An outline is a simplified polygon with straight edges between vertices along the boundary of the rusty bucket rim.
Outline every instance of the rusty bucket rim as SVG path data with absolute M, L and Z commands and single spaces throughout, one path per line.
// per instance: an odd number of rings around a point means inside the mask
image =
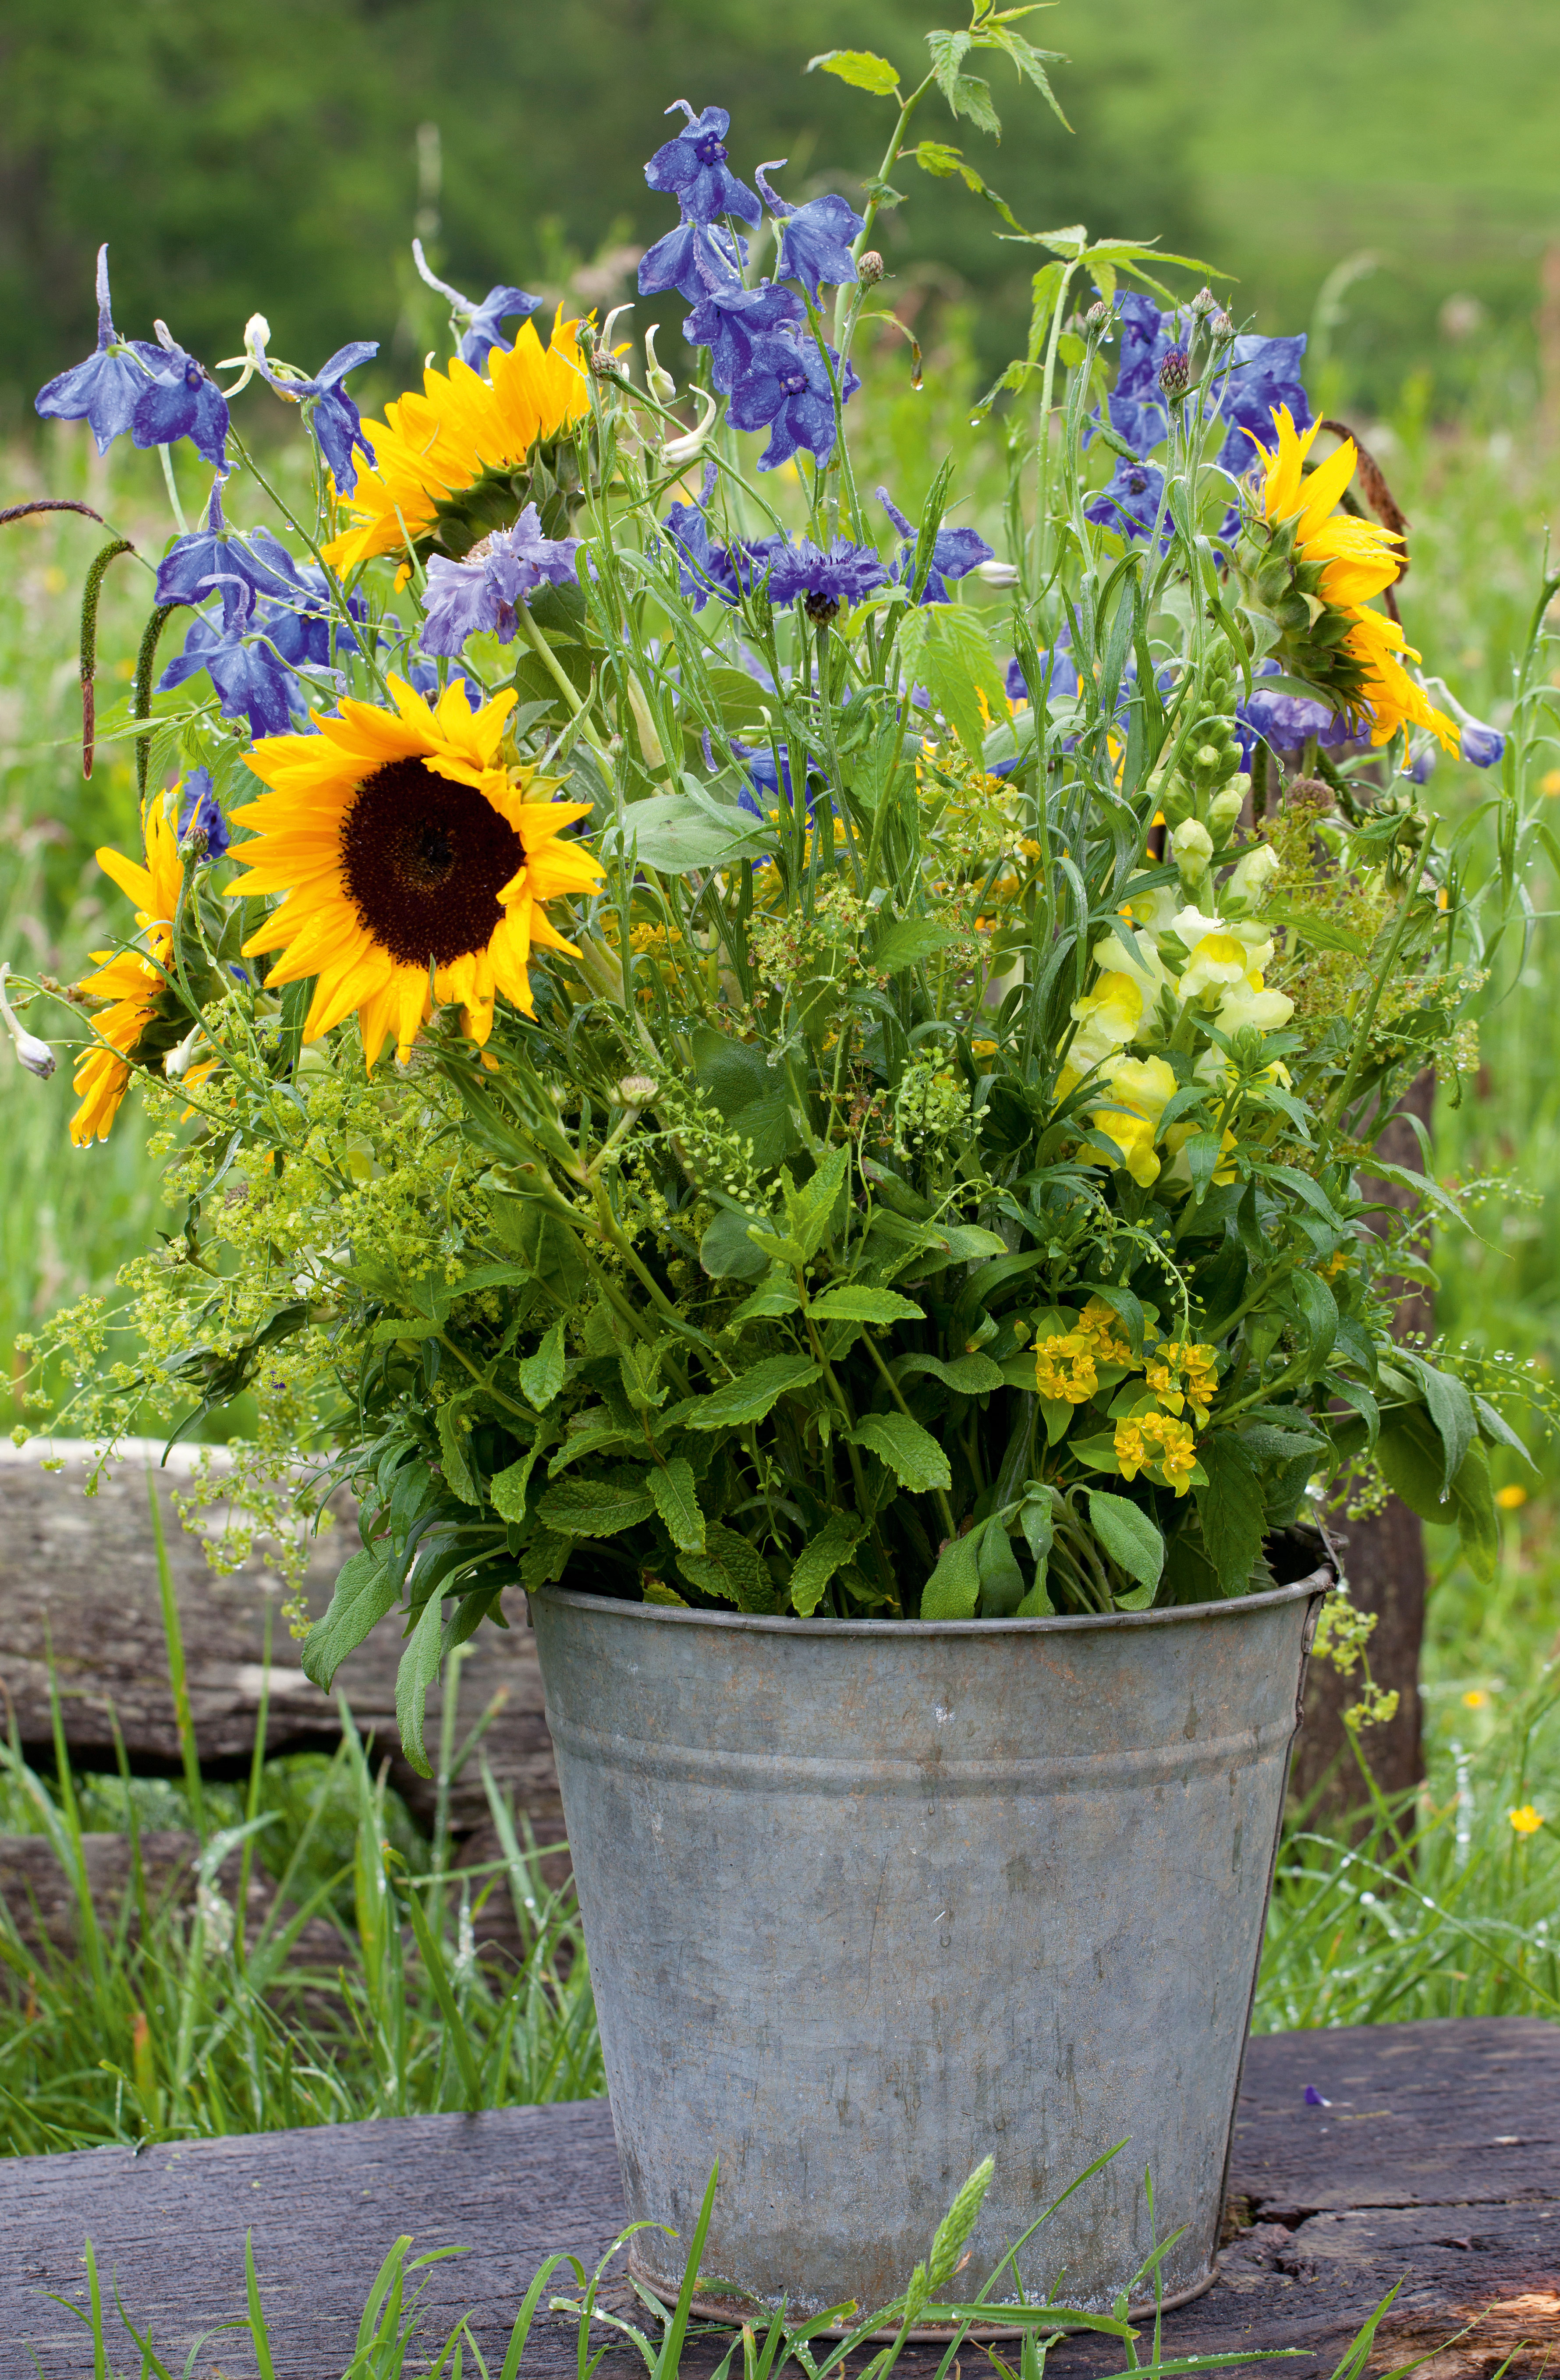
M 1316 1569 L 1300 1580 L 1253 1595 L 1228 1597 L 1216 1602 L 1128 1613 L 1055 1615 L 1037 1618 L 925 1621 L 813 1618 L 782 1615 L 728 1613 L 638 1601 L 554 1585 L 528 1590 L 528 1598 L 543 1598 L 554 1604 L 676 1626 L 691 1625 L 723 1631 L 779 1633 L 790 1638 L 946 1639 L 1133 1630 L 1199 1621 L 1280 1606 L 1331 1591 L 1339 1575 L 1330 1553 L 1324 1550 Z

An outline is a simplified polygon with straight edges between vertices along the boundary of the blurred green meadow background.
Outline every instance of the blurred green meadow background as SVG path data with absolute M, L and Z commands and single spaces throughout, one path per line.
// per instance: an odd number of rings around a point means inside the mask
M 475 296 L 498 280 L 602 310 L 631 295 L 637 253 L 669 220 L 640 174 L 672 98 L 730 107 L 737 165 L 789 155 L 788 191 L 858 190 L 888 137 L 886 103 L 801 70 L 813 51 L 859 45 L 917 70 L 926 28 L 958 13 L 920 0 L 283 0 L 240 11 L 219 0 L 9 0 L 0 39 L 0 507 L 40 494 L 83 496 L 155 555 L 172 525 L 154 459 L 31 418 L 34 388 L 92 345 L 91 257 L 109 239 L 119 330 L 144 337 L 155 314 L 208 362 L 237 353 L 250 311 L 268 315 L 275 351 L 311 370 L 347 338 L 381 338 L 363 406 L 412 381 L 445 317 L 410 267 L 414 232 L 442 273 Z M 1303 14 L 1223 0 L 1072 0 L 1030 20 L 1031 37 L 1069 55 L 1054 80 L 1074 133 L 1000 81 L 1001 146 L 964 124 L 956 135 L 1023 225 L 1144 234 L 1211 262 L 1237 315 L 1267 332 L 1309 331 L 1312 400 L 1359 430 L 1412 523 L 1406 625 L 1472 711 L 1501 725 L 1560 499 L 1560 183 L 1554 167 L 1560 13 L 1537 0 L 1318 0 Z M 1560 1450 L 1535 1435 L 1535 1469 L 1499 1457 L 1506 1540 L 1495 1586 L 1481 1590 L 1437 1542 L 1425 1665 L 1429 1783 L 1397 1827 L 1420 1833 L 1413 1889 L 1386 1815 L 1354 1851 L 1296 1840 L 1281 1877 L 1258 2022 L 1298 2024 L 1510 2009 L 1560 2014 L 1550 1920 L 1560 1876 L 1560 1553 L 1552 1542 Z M 91 854 L 138 832 L 128 747 L 109 744 L 82 783 L 76 648 L 79 582 L 99 532 L 61 515 L 0 528 L 0 959 L 70 979 L 119 905 Z M 1531 880 L 1532 936 L 1493 954 L 1477 1077 L 1439 1099 L 1434 1131 L 1443 1172 L 1480 1189 L 1474 1232 L 1436 1242 L 1438 1327 L 1552 1369 L 1560 1360 L 1560 972 L 1555 880 Z M 949 181 L 906 176 L 907 202 L 881 223 L 890 299 L 922 340 L 925 385 L 911 389 L 903 346 L 871 349 L 854 424 L 862 484 L 887 483 L 913 514 L 945 453 L 978 491 L 970 514 L 1000 547 L 1002 441 L 969 426 L 970 401 L 1022 343 L 1036 249 L 993 237 L 994 217 Z M 18 1336 L 67 1299 L 111 1284 L 164 1217 L 132 1102 L 102 1149 L 69 1148 L 69 1074 L 33 1083 L 0 1036 L 0 1360 L 15 1420 Z M 45 2017 L 0 2045 L 0 2094 L 66 2094 L 27 2146 L 133 2133 L 143 2119 L 60 2079 L 90 2068 L 91 2010 L 68 1978 L 34 1996 Z M 99 639 L 100 709 L 128 681 L 150 583 L 126 560 L 108 576 Z M 0 1828 L 65 1823 L 61 1782 L 21 1779 L 0 1778 Z M 244 2123 L 372 2111 L 380 2077 L 309 2111 L 262 2077 Z M 285 477 L 299 468 L 283 407 L 257 390 L 241 419 Z M 1475 771 L 1444 761 L 1423 797 L 1458 817 L 1493 790 Z M 156 2125 L 225 2128 L 167 2073 Z M 1538 754 L 1531 795 L 1560 819 L 1560 743 Z M 127 1987 L 116 2058 L 133 2070 L 138 2001 Z M 464 2103 L 442 2060 L 414 2106 Z M 170 1994 L 198 1951 L 156 1937 Z M 339 1855 L 372 1833 L 362 1777 Z M 206 476 L 185 447 L 177 468 L 187 509 L 201 501 Z M 246 527 L 267 514 L 240 477 L 228 509 Z M 199 2067 L 197 2026 L 179 2049 L 184 2076 Z

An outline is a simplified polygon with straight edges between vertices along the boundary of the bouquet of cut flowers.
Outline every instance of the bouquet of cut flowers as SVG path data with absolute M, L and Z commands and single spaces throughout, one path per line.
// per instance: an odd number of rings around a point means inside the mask
M 1261 1590 L 1277 1541 L 1349 1465 L 1370 1466 L 1488 1570 L 1497 1545 L 1488 1448 L 1515 1443 L 1491 1368 L 1393 1341 L 1391 1305 L 1428 1217 L 1457 1210 L 1432 1172 L 1390 1166 L 1375 1143 L 1411 1079 L 1466 1071 L 1487 965 L 1529 861 L 1522 767 L 1544 662 L 1541 600 L 1505 739 L 1425 676 L 1396 614 L 1405 528 L 1370 456 L 1307 403 L 1302 339 L 1257 336 L 1152 243 L 1024 229 L 950 141 L 912 137 L 924 105 L 994 122 L 983 54 L 1048 97 L 1047 55 L 981 0 L 967 31 L 937 34 L 920 86 L 864 52 L 814 60 L 896 113 L 864 208 L 737 173 L 724 109 L 691 110 L 645 167 L 681 217 L 642 260 L 640 288 L 686 301 L 687 397 L 661 362 L 508 286 L 450 301 L 452 354 L 368 421 L 344 385 L 375 350 L 349 345 L 313 375 L 276 358 L 256 316 L 225 386 L 174 342 L 120 338 L 101 257 L 98 350 L 42 392 L 38 409 L 160 448 L 189 436 L 215 470 L 205 519 L 168 543 L 129 700 L 97 729 L 133 739 L 143 798 L 140 851 L 99 854 L 135 917 L 73 990 L 11 978 L 17 1009 L 63 998 L 79 1039 L 77 1142 L 102 1138 L 133 1086 L 150 1109 L 179 1228 L 128 1269 L 120 1307 L 87 1299 L 47 1334 L 76 1379 L 53 1421 L 105 1439 L 154 1415 L 182 1433 L 245 1396 L 240 1469 L 258 1512 L 300 1453 L 360 1498 L 362 1537 L 302 1656 L 319 1683 L 382 1619 L 405 1629 L 400 1718 L 414 1758 L 437 1668 L 518 1582 L 750 1613 L 933 1620 L 1132 1611 Z M 1009 461 L 1000 542 L 962 519 L 952 465 L 918 489 L 866 491 L 851 459 L 863 327 L 884 311 L 874 225 L 907 166 L 963 178 L 1038 255 L 1030 344 L 989 395 Z M 313 507 L 286 503 L 234 429 L 229 403 L 257 379 L 297 404 L 313 464 Z M 1494 800 L 1448 822 L 1420 794 L 1437 747 L 1503 772 Z M 279 528 L 232 526 L 236 485 L 270 499 Z M 29 1063 L 50 1052 L 13 1017 Z

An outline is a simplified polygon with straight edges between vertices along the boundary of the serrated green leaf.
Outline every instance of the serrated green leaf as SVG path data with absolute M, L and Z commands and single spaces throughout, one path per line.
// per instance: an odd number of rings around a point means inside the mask
M 850 1433 L 855 1442 L 878 1455 L 907 1490 L 921 1492 L 952 1487 L 952 1473 L 947 1455 L 931 1434 L 906 1414 L 893 1413 L 864 1416 Z
M 542 1451 L 542 1439 L 539 1437 L 524 1455 L 490 1481 L 489 1497 L 494 1508 L 506 1522 L 517 1524 L 523 1521 L 527 1508 L 527 1491 L 530 1476 Z
M 646 1475 L 654 1505 L 676 1547 L 682 1552 L 703 1552 L 706 1541 L 706 1526 L 691 1466 L 684 1457 L 673 1457 L 664 1468 L 652 1469 Z
M 562 1536 L 609 1537 L 649 1518 L 655 1508 L 652 1495 L 643 1489 L 620 1487 L 594 1479 L 565 1478 L 551 1487 L 540 1500 L 537 1514 L 549 1528 Z
M 810 1617 L 816 1609 L 834 1574 L 848 1560 L 865 1530 L 860 1521 L 835 1513 L 800 1553 L 794 1563 L 788 1590 L 792 1606 L 799 1616 Z
M 920 1616 L 926 1621 L 969 1619 L 975 1614 L 980 1593 L 979 1545 L 973 1533 L 952 1540 L 943 1551 L 922 1591 Z
M 960 1395 L 987 1394 L 1009 1382 L 1007 1369 L 978 1352 L 948 1362 L 931 1355 L 914 1354 L 894 1360 L 891 1368 L 896 1380 L 919 1375 L 930 1375 Z M 1034 1359 L 1029 1358 L 1028 1378 L 1016 1383 L 1032 1391 L 1034 1384 Z
M 879 939 L 870 960 L 874 973 L 892 976 L 919 964 L 960 940 L 957 930 L 929 919 L 907 919 L 892 924 Z
M 920 606 L 907 618 L 899 633 L 899 662 L 907 679 L 926 685 L 935 709 L 942 712 L 972 759 L 980 759 L 990 718 L 1006 715 L 1006 686 L 994 661 L 980 613 L 949 604 Z M 987 709 L 983 715 L 976 690 L 985 694 Z
M 1163 1572 L 1165 1548 L 1162 1534 L 1148 1514 L 1127 1499 L 1103 1491 L 1091 1490 L 1088 1498 L 1091 1524 L 1107 1555 L 1152 1597 Z
M 520 1361 L 517 1368 L 521 1391 L 530 1404 L 540 1412 L 555 1400 L 564 1384 L 566 1366 L 565 1342 L 565 1320 L 560 1318 L 549 1330 L 533 1354 Z
M 1266 1527 L 1264 1502 L 1254 1460 L 1232 1431 L 1214 1431 L 1198 1451 L 1208 1475 L 1206 1486 L 1194 1488 L 1208 1557 L 1218 1577 L 1221 1592 L 1227 1596 L 1244 1591 L 1262 1544 Z
M 794 1354 L 767 1357 L 750 1366 L 739 1378 L 700 1398 L 686 1400 L 664 1417 L 669 1421 L 675 1416 L 681 1427 L 708 1432 L 763 1419 L 782 1395 L 799 1393 L 819 1377 L 819 1366 L 809 1356 Z
M 898 1321 L 924 1319 L 924 1309 L 909 1299 L 891 1290 L 846 1284 L 827 1289 L 809 1305 L 810 1316 L 820 1320 L 845 1320 L 886 1326 Z
M 467 1458 L 465 1442 L 466 1435 L 459 1427 L 459 1419 L 464 1407 L 465 1399 L 456 1399 L 437 1409 L 436 1427 L 440 1445 L 445 1476 L 453 1492 L 464 1501 L 476 1506 L 481 1500 Z
M 686 1578 L 702 1591 L 733 1602 L 745 1613 L 769 1614 L 774 1610 L 774 1585 L 761 1557 L 749 1539 L 722 1524 L 707 1524 L 704 1553 L 679 1553 L 677 1566 Z
M 422 1744 L 427 1690 L 439 1670 L 443 1610 L 441 1598 L 436 1592 L 429 1597 L 398 1665 L 396 1684 L 396 1717 L 403 1749 L 413 1769 L 424 1778 L 433 1774 Z
M 836 50 L 816 55 L 810 60 L 806 71 L 823 70 L 856 87 L 878 95 L 896 94 L 898 89 L 898 77 L 895 68 L 885 60 L 874 54 L 862 51 Z
M 328 1692 L 339 1665 L 397 1600 L 397 1589 L 390 1576 L 384 1548 L 367 1548 L 348 1558 L 336 1577 L 331 1602 L 322 1619 L 311 1626 L 303 1643 L 299 1658 L 306 1675 L 322 1690 Z

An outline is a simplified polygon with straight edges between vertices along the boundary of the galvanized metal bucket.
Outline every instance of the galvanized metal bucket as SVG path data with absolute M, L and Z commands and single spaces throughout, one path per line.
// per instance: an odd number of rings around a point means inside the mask
M 677 2229 L 638 2233 L 632 2258 L 650 2287 L 675 2293 L 713 2161 L 721 2178 L 702 2265 L 754 2303 L 810 2314 L 847 2300 L 876 2307 L 904 2287 L 957 2188 L 989 2153 L 996 2164 L 960 2289 L 985 2281 L 1008 2246 L 1103 2151 L 1128 2146 L 1051 2216 L 1018 2258 L 1027 2292 L 1060 2281 L 1067 2303 L 1107 2311 L 1160 2240 L 1182 2230 L 1162 2264 L 1164 2301 L 1181 2301 L 1213 2279 L 1233 2117 L 1307 1653 L 1330 1569 L 1240 1601 L 1113 1618 L 923 1623 L 725 1617 L 549 1588 L 530 1604 L 587 1940 L 628 2214 Z

